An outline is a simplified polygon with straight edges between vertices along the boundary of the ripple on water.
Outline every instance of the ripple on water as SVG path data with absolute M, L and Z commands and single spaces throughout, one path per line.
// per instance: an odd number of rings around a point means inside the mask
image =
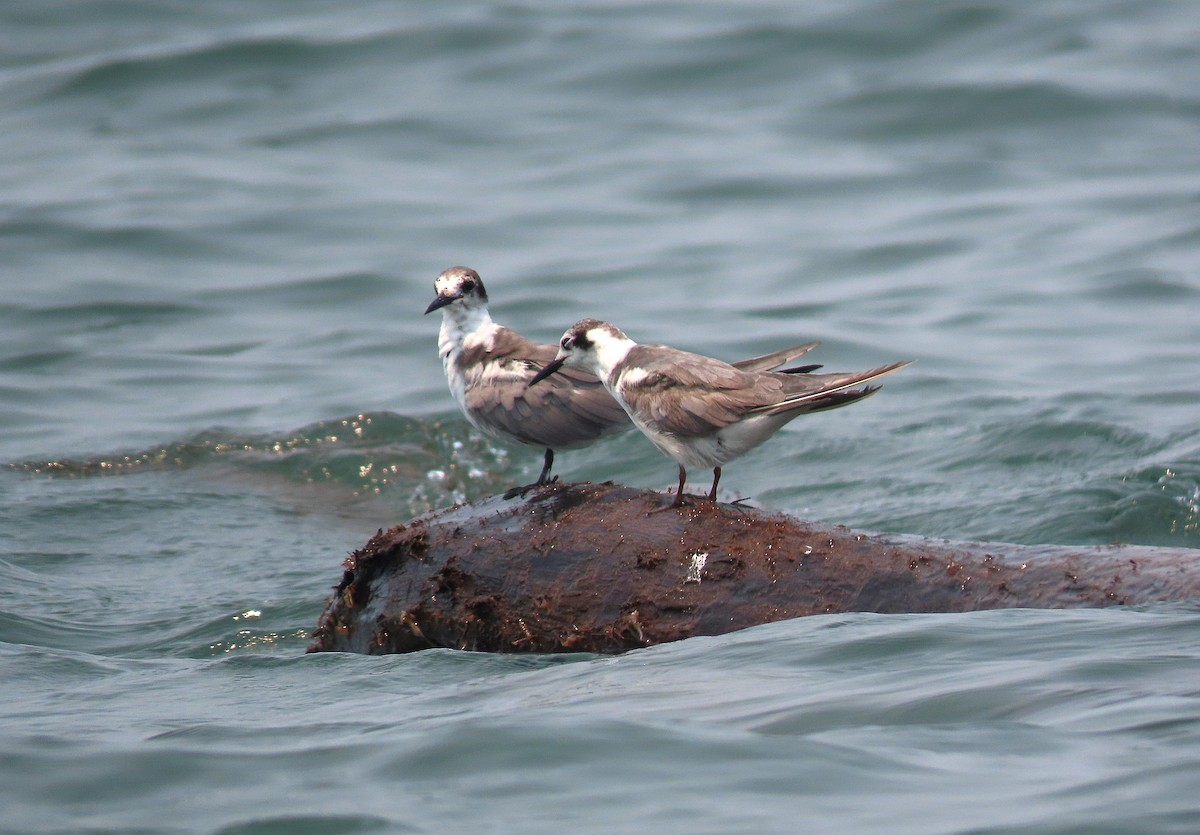
M 314 423 L 288 433 L 243 434 L 221 429 L 207 430 L 184 440 L 140 450 L 92 457 L 14 462 L 8 468 L 42 477 L 78 479 L 183 470 L 223 469 L 261 482 L 274 480 L 287 484 L 325 485 L 358 497 L 401 494 L 412 514 L 490 494 L 519 483 L 521 462 L 512 462 L 506 448 L 497 447 L 461 422 L 407 418 L 388 412 L 376 412 Z

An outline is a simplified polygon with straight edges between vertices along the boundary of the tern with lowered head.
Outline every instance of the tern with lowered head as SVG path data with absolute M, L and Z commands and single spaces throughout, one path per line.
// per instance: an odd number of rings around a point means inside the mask
M 878 387 L 865 384 L 909 364 L 906 360 L 863 372 L 803 374 L 741 368 L 712 358 L 659 345 L 639 345 L 610 323 L 584 318 L 564 333 L 555 357 L 530 381 L 531 386 L 564 369 L 583 370 L 596 375 L 637 426 L 664 454 L 678 462 L 679 484 L 672 508 L 681 506 L 687 467 L 713 468 L 714 477 L 708 498 L 714 502 L 723 465 L 762 443 L 787 423 L 802 414 L 842 407 L 875 393 Z

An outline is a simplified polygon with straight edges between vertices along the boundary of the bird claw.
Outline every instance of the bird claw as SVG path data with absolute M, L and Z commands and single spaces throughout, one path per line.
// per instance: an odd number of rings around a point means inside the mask
M 682 494 L 677 496 L 672 503 L 658 507 L 649 511 L 649 514 L 653 514 L 681 508 L 687 506 L 691 506 L 695 503 L 690 500 L 692 497 Z
M 559 482 L 559 476 L 555 475 L 547 479 L 540 479 L 534 482 L 524 485 L 511 488 L 503 493 L 503 499 L 511 499 L 524 494 L 536 488 L 552 485 Z
M 522 496 L 528 492 L 538 487 L 544 486 L 543 483 L 536 482 L 511 488 L 503 493 L 503 499 L 511 499 L 518 496 Z

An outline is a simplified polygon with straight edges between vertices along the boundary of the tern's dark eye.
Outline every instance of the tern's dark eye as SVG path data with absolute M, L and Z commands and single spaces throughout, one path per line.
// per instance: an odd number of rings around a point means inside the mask
M 474 280 L 468 279 L 462 283 L 462 290 L 466 292 L 471 292 L 476 288 L 476 284 Z
M 570 336 L 564 336 L 561 341 L 560 346 L 565 350 L 569 350 L 572 344 L 572 340 Z

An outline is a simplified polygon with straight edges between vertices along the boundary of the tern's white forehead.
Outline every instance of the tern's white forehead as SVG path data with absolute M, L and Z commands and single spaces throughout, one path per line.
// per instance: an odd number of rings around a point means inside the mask
M 466 267 L 456 266 L 443 271 L 435 280 L 435 291 L 442 296 L 474 296 L 486 301 L 487 297 L 481 278 L 475 270 Z

